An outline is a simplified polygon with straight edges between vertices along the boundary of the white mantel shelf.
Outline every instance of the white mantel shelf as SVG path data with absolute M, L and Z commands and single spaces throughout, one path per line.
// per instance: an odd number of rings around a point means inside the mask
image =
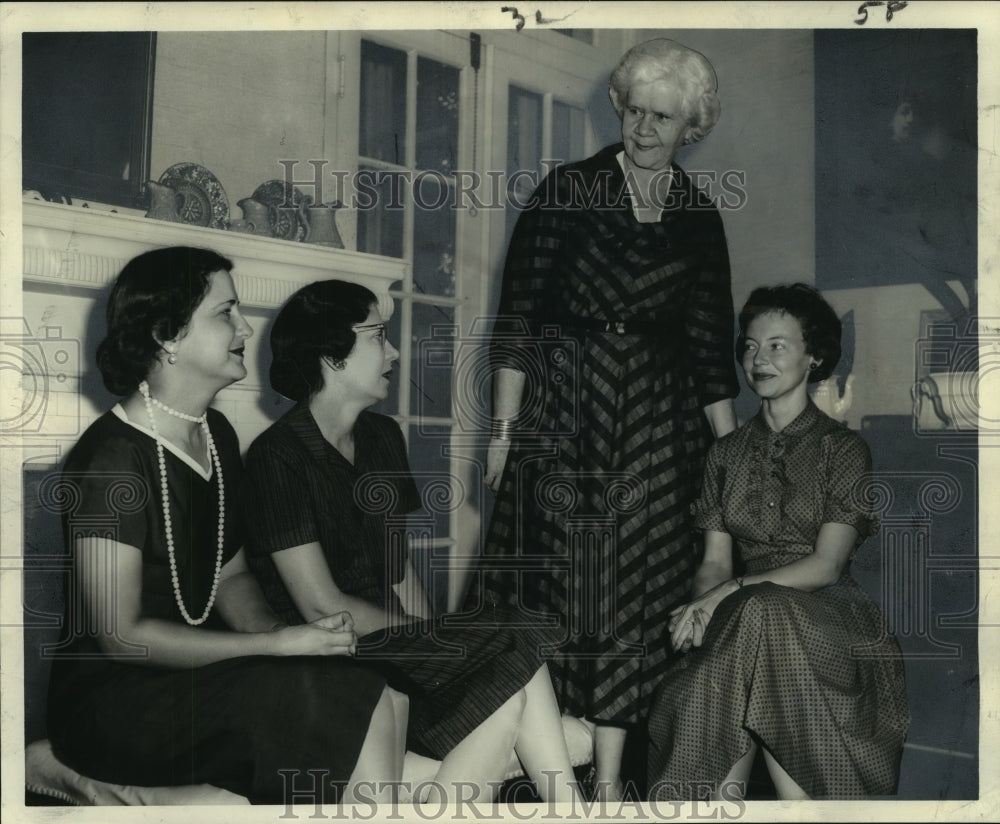
M 263 308 L 277 308 L 298 288 L 313 281 L 335 278 L 361 283 L 379 296 L 379 309 L 386 318 L 393 312 L 388 290 L 405 276 L 409 264 L 404 260 L 253 235 L 35 200 L 23 200 L 24 281 L 29 288 L 31 283 L 102 289 L 113 280 L 130 258 L 156 247 L 183 245 L 209 248 L 233 260 L 237 286 L 242 304 Z

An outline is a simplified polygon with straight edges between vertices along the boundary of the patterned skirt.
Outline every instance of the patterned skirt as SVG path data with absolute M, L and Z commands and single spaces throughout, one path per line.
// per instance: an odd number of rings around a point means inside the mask
M 540 651 L 554 640 L 545 630 L 517 631 L 501 626 L 508 621 L 488 621 L 481 617 L 451 615 L 444 618 L 413 622 L 372 633 L 359 639 L 355 661 L 368 665 L 385 677 L 390 686 L 408 695 L 410 700 L 408 747 L 416 752 L 441 759 L 532 679 L 544 664 Z
M 694 393 L 674 396 L 677 382 L 661 371 L 655 378 L 634 376 L 634 387 L 656 386 L 633 400 L 624 392 L 618 402 L 628 407 L 608 417 L 594 395 L 582 392 L 579 437 L 512 444 L 493 514 L 482 563 L 482 590 L 473 589 L 473 606 L 502 605 L 519 613 L 522 622 L 557 623 L 562 634 L 548 661 L 562 711 L 601 723 L 626 726 L 642 723 L 654 690 L 672 661 L 667 628 L 671 609 L 686 599 L 699 556 L 700 540 L 691 523 L 690 507 L 696 496 L 708 438 L 706 424 Z
M 903 743 L 909 723 L 901 652 L 879 609 L 851 578 L 844 578 L 837 584 L 811 593 L 767 583 L 744 587 L 725 599 L 714 612 L 702 647 L 687 653 L 673 666 L 661 684 L 649 717 L 649 795 L 658 800 L 692 800 L 713 791 L 756 739 L 810 797 L 838 799 L 892 795 L 896 789 Z

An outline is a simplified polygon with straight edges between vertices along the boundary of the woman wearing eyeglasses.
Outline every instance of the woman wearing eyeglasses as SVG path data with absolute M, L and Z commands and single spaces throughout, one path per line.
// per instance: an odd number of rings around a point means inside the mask
M 63 505 L 67 551 L 73 560 L 63 640 L 52 671 L 47 718 L 54 754 L 66 765 L 97 781 L 144 786 L 212 784 L 257 804 L 289 804 L 294 787 L 322 774 L 317 800 L 391 803 L 402 774 L 407 700 L 386 686 L 385 679 L 352 659 L 357 636 L 346 612 L 332 612 L 304 625 L 288 626 L 269 608 L 246 563 L 239 501 L 242 473 L 238 437 L 228 420 L 210 405 L 220 390 L 246 377 L 244 343 L 254 332 L 241 310 L 229 260 L 207 249 L 174 247 L 150 250 L 129 261 L 117 278 L 107 304 L 107 335 L 97 350 L 97 363 L 107 389 L 122 399 L 88 428 L 70 452 L 52 494 Z
M 552 640 L 538 632 L 516 633 L 485 623 L 448 628 L 433 619 L 426 594 L 406 555 L 406 548 L 393 539 L 388 516 L 403 516 L 421 506 L 398 423 L 367 409 L 387 396 L 393 365 L 400 354 L 387 339 L 375 295 L 360 285 L 333 280 L 314 283 L 298 291 L 280 311 L 271 333 L 273 388 L 298 404 L 255 440 L 247 454 L 247 510 L 252 561 L 272 608 L 291 625 L 312 621 L 314 615 L 349 612 L 359 639 L 356 660 L 369 662 L 410 697 L 409 748 L 444 760 L 434 782 L 446 799 L 468 796 L 470 786 L 478 799 L 494 797 L 502 781 L 513 749 L 544 800 L 567 801 L 578 796 L 549 673 L 540 656 L 540 646 Z M 439 799 L 416 792 L 415 801 Z

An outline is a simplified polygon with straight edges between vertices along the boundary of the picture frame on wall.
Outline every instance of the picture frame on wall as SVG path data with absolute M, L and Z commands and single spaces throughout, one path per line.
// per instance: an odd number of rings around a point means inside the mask
M 156 32 L 46 32 L 22 33 L 23 63 L 22 95 L 23 189 L 36 190 L 47 200 L 79 199 L 132 208 L 142 205 L 145 182 L 149 179 L 154 64 L 156 43 Z
M 884 29 L 879 30 L 819 29 L 815 35 L 816 183 L 816 286 L 831 289 L 920 284 L 933 296 L 950 319 L 959 323 L 976 314 L 977 207 L 977 31 L 973 29 Z

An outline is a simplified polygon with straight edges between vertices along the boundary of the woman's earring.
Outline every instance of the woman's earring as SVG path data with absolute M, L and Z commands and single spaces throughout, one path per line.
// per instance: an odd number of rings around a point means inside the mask
M 171 351 L 168 355 L 167 360 L 169 364 L 174 365 L 177 363 L 177 355 Z
M 344 370 L 346 364 L 343 359 L 335 359 L 331 357 L 327 357 L 326 359 L 331 368 L 336 371 Z
M 814 362 L 809 365 L 809 369 L 810 371 L 814 370 L 818 367 L 819 363 Z

